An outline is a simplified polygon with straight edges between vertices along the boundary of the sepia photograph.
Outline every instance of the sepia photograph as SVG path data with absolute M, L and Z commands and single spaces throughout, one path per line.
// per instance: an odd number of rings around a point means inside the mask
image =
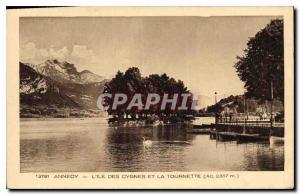
M 125 172 L 145 174 L 149 172 L 184 173 L 196 173 L 209 172 L 213 174 L 233 172 L 270 173 L 285 173 L 288 161 L 293 164 L 293 157 L 287 156 L 287 146 L 289 155 L 293 155 L 293 142 L 289 142 L 294 131 L 290 108 L 294 106 L 290 99 L 293 95 L 293 88 L 286 89 L 286 84 L 293 86 L 293 80 L 288 82 L 286 76 L 295 65 L 287 62 L 287 50 L 293 52 L 293 45 L 286 46 L 287 36 L 285 25 L 292 20 L 276 13 L 265 15 L 256 14 L 224 15 L 144 15 L 59 16 L 19 15 L 18 20 L 18 48 L 12 48 L 20 54 L 15 56 L 14 76 L 18 84 L 13 92 L 19 100 L 15 103 L 18 120 L 18 166 L 19 174 L 53 174 L 68 178 L 79 173 L 120 173 Z M 83 178 L 93 178 L 96 176 L 84 175 Z

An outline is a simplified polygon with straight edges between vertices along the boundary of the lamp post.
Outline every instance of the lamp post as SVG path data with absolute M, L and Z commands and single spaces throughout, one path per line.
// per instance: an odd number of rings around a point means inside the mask
M 214 112 L 215 116 L 215 123 L 216 125 L 218 121 L 217 120 L 217 92 L 213 93 L 215 94 L 215 114 Z
M 273 123 L 273 82 L 271 79 L 270 86 L 270 97 L 271 103 L 270 108 L 271 112 L 270 110 L 271 113 L 270 118 L 270 136 L 272 135 Z

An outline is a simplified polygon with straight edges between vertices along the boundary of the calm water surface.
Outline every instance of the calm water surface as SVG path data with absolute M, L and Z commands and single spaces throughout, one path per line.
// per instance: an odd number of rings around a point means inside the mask
M 21 172 L 57 172 L 61 171 L 66 172 L 70 171 L 74 172 L 85 171 L 83 172 L 110 171 L 217 171 L 278 170 L 283 170 L 284 162 L 284 147 L 253 143 L 247 144 L 238 144 L 235 142 L 216 142 L 216 140 L 210 140 L 208 135 L 201 135 L 187 134 L 185 130 L 174 128 L 160 128 L 156 127 L 140 128 L 118 128 L 108 127 L 107 123 L 105 119 L 51 119 L 53 120 L 41 121 L 32 120 L 28 121 L 21 121 L 21 138 L 20 142 L 21 168 Z M 151 147 L 144 148 L 142 141 L 143 136 L 150 139 L 154 142 Z

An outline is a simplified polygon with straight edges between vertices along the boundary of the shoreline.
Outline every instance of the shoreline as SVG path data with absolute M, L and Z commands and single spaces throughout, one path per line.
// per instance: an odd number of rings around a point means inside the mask
M 21 122 L 22 121 L 54 121 L 58 120 L 60 121 L 67 120 L 65 121 L 78 120 L 93 120 L 100 119 L 104 120 L 103 119 L 107 120 L 109 118 L 105 117 L 82 117 L 78 118 L 74 117 L 67 117 L 69 118 L 63 117 L 40 117 L 38 118 L 19 118 Z
M 109 123 L 108 121 L 109 117 L 101 117 L 95 118 L 97 117 L 92 118 L 86 117 L 88 118 L 55 118 L 51 117 L 53 118 L 20 118 L 20 122 L 68 122 L 73 121 L 77 123 L 77 122 L 84 121 L 86 122 L 90 121 L 91 123 L 96 122 L 104 123 L 110 128 L 132 128 L 151 127 L 165 127 L 174 126 L 181 127 L 192 128 L 193 124 L 191 123 L 185 123 L 181 122 L 175 123 L 170 123 L 164 124 L 166 123 L 160 123 L 146 124 L 141 121 L 134 121 L 136 122 L 131 121 L 120 123 Z

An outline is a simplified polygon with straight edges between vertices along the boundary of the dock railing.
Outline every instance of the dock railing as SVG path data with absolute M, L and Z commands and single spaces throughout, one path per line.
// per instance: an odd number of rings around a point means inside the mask
M 222 117 L 224 118 L 218 118 L 218 124 L 230 125 L 237 126 L 241 126 L 245 125 L 247 127 L 271 127 L 271 121 L 269 120 L 255 120 L 235 119 L 231 119 L 227 117 Z M 273 127 L 284 127 L 284 123 L 274 122 L 273 123 Z

